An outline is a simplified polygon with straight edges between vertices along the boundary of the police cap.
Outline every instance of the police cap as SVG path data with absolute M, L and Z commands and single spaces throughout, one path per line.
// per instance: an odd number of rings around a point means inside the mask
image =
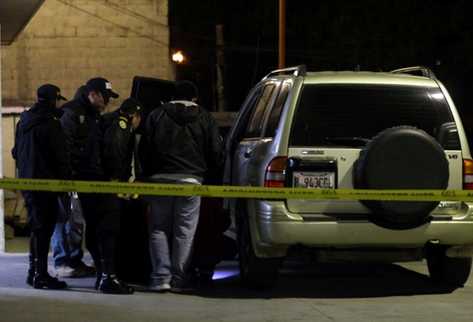
M 110 82 L 106 79 L 101 77 L 97 77 L 91 79 L 87 81 L 86 86 L 89 91 L 93 91 L 100 92 L 104 97 L 109 98 L 117 98 L 120 96 L 112 90 L 112 86 Z
M 44 84 L 37 89 L 37 95 L 38 101 L 43 101 L 62 100 L 68 100 L 63 96 L 61 95 L 59 87 L 52 84 Z

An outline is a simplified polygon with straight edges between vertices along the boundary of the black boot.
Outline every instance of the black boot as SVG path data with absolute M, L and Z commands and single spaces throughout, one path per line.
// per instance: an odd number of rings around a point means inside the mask
M 95 285 L 94 286 L 95 290 L 98 290 L 100 285 L 100 283 L 102 279 L 102 271 L 97 270 L 96 277 Z
M 44 275 L 36 275 L 33 280 L 33 287 L 36 289 L 63 289 L 67 288 L 67 284 L 63 281 L 61 281 L 56 278 L 52 277 L 48 274 Z
M 33 280 L 35 273 L 35 260 L 34 262 L 35 255 L 34 257 L 35 249 L 35 245 L 34 234 L 35 233 L 31 232 L 29 246 L 29 266 L 27 275 L 26 282 L 28 285 L 33 286 Z
M 133 294 L 135 289 L 124 282 L 120 281 L 114 274 L 112 275 L 103 275 L 98 287 L 101 292 L 107 294 Z
M 45 234 L 37 233 L 39 234 L 34 234 L 33 241 L 33 265 L 35 272 L 32 283 L 32 286 L 37 289 L 63 289 L 67 288 L 67 284 L 64 282 L 50 276 L 47 269 L 49 264 L 47 263 L 48 257 L 49 244 L 50 240 Z
M 30 252 L 29 257 L 29 266 L 27 275 L 26 282 L 28 285 L 33 286 L 33 281 L 35 273 L 34 264 L 34 258 L 32 254 Z
M 100 261 L 103 274 L 99 284 L 99 289 L 102 293 L 111 294 L 134 294 L 134 288 L 129 286 L 124 282 L 120 281 L 117 277 L 115 273 L 114 258 L 109 254 L 114 254 L 114 247 L 113 238 L 105 239 L 105 241 L 109 241 L 109 243 L 103 242 L 102 250 L 106 250 L 105 255 Z M 108 246 L 108 248 L 103 247 L 104 246 Z

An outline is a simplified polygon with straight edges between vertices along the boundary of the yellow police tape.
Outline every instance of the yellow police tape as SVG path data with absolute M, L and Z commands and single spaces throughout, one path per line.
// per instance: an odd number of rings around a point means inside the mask
M 48 191 L 67 192 L 106 193 L 165 196 L 187 196 L 196 195 L 206 197 L 235 198 L 280 199 L 309 199 L 332 200 L 384 200 L 407 201 L 458 201 L 473 202 L 473 191 L 463 190 L 374 190 L 352 189 L 316 189 L 294 188 L 273 188 L 242 186 L 223 186 L 180 184 L 103 182 L 95 181 L 77 181 L 32 179 L 0 178 L 0 188 L 14 190 Z

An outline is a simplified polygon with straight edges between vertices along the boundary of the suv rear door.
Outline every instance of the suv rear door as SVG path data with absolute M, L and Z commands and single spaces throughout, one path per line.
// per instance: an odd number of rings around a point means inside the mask
M 353 84 L 333 84 L 327 85 L 307 84 L 303 86 L 293 119 L 292 129 L 290 135 L 288 157 L 296 160 L 300 167 L 289 170 L 290 185 L 294 184 L 294 171 L 303 176 L 296 176 L 301 180 L 306 180 L 308 185 L 328 184 L 330 177 L 334 181 L 332 188 L 353 189 L 353 166 L 366 142 L 384 129 L 404 125 L 414 126 L 425 131 L 433 137 L 437 137 L 443 124 L 452 123 L 453 119 L 447 102 L 440 89 L 408 86 Z M 361 214 L 370 211 L 358 201 L 325 201 L 287 200 L 288 210 L 297 213 L 341 213 Z M 444 146 L 449 162 L 450 176 L 448 189 L 462 189 L 462 157 L 458 135 L 453 134 L 453 141 Z M 303 177 L 304 172 L 317 172 L 322 176 L 318 178 Z M 333 172 L 332 177 L 327 174 Z

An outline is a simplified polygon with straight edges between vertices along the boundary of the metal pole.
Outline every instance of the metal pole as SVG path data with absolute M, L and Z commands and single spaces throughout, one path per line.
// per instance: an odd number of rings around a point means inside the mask
M 285 68 L 286 62 L 285 63 L 286 49 L 286 41 L 285 37 L 286 25 L 286 0 L 279 0 L 279 54 L 278 67 L 281 68 Z
M 4 190 L 0 188 L 0 252 L 5 252 L 5 235 L 4 212 Z M 2 126 L 2 110 L 3 112 L 2 103 L 2 49 L 1 45 L 0 46 L 0 151 L 4 150 L 3 149 Z M 3 177 L 3 153 L 0 153 L 0 177 Z M 1 24 L 0 26 L 0 44 L 1 44 Z

